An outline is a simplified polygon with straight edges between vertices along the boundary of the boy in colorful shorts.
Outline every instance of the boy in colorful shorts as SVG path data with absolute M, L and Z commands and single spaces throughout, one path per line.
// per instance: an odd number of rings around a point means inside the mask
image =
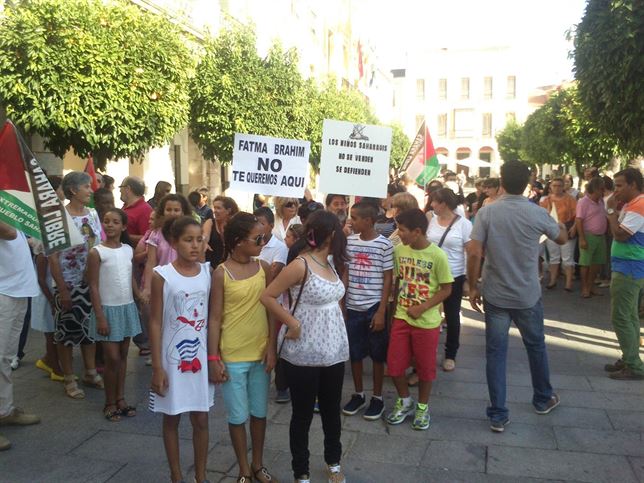
M 387 422 L 393 425 L 403 423 L 407 416 L 415 412 L 412 428 L 418 430 L 428 430 L 430 419 L 428 404 L 433 381 L 436 377 L 436 357 L 441 321 L 439 306 L 450 294 L 453 280 L 446 253 L 426 239 L 428 220 L 419 208 L 402 212 L 396 219 L 402 244 L 394 249 L 395 303 L 394 316 L 391 329 L 387 360 L 389 374 L 392 378 L 398 393 L 398 398 L 393 409 L 386 418 Z M 418 405 L 411 398 L 405 374 L 406 369 L 411 365 L 412 356 L 416 362 L 416 369 L 419 379 Z

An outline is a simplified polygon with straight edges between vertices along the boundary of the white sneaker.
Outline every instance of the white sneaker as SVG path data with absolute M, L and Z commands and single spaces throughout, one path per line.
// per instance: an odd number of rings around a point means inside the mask
M 11 369 L 14 370 L 18 369 L 20 365 L 20 359 L 16 356 L 12 358 L 10 364 Z
M 338 463 L 337 465 L 328 465 L 328 483 L 347 483 L 343 472 L 342 471 L 341 467 Z

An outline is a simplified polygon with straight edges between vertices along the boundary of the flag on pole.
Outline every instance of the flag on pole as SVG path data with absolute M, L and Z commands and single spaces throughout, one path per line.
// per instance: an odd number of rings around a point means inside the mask
M 88 160 L 85 167 L 84 172 L 89 175 L 91 179 L 90 184 L 92 190 L 92 194 L 88 206 L 92 208 L 96 207 L 95 206 L 94 201 L 94 192 L 99 188 L 99 184 L 97 178 L 94 166 L 93 159 L 92 155 L 89 155 Z
M 94 193 L 99 188 L 99 183 L 97 178 L 92 155 L 89 155 L 84 171 L 90 176 L 91 180 L 91 188 Z
M 10 121 L 6 121 L 0 133 L 0 221 L 12 226 L 29 236 L 42 241 L 46 255 L 83 243 L 83 238 L 49 182 L 42 169 L 15 127 Z
M 401 166 L 401 173 L 407 173 L 408 176 L 415 180 L 416 184 L 424 188 L 432 179 L 436 178 L 440 171 L 440 164 L 428 129 L 424 120 L 417 134 L 409 149 L 405 158 Z

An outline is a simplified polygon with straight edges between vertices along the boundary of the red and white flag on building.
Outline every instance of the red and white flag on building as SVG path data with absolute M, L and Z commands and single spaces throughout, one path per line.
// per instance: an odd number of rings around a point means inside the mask
M 15 127 L 10 121 L 6 121 L 0 133 L 0 220 L 31 237 L 42 241 L 46 255 L 83 243 L 83 238 L 49 182 L 44 172 Z

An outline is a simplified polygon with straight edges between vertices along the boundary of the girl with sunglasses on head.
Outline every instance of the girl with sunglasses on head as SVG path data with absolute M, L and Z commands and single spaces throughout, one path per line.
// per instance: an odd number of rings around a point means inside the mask
M 260 302 L 260 296 L 271 280 L 270 266 L 262 260 L 257 259 L 264 243 L 264 227 L 253 214 L 241 212 L 231 218 L 224 230 L 225 261 L 214 270 L 210 305 L 212 309 L 209 321 L 210 372 L 212 381 L 221 385 L 224 401 L 228 415 L 229 432 L 239 467 L 238 483 L 249 483 L 256 481 L 267 483 L 275 480 L 264 466 L 263 455 L 270 375 L 276 361 L 276 344 L 275 327 L 265 308 Z M 249 418 L 252 450 L 252 463 L 248 462 L 246 431 L 246 422 Z
M 299 204 L 299 200 L 296 198 L 275 197 L 274 200 L 276 214 L 274 227 L 272 233 L 275 237 L 281 241 L 285 241 L 286 236 L 290 227 L 295 224 L 300 224 L 302 223 L 298 214 Z
M 343 281 L 334 267 L 345 267 L 346 240 L 337 216 L 329 211 L 317 211 L 310 215 L 305 225 L 305 235 L 294 247 L 300 246 L 304 248 L 300 255 L 282 271 L 262 294 L 261 301 L 273 316 L 284 323 L 279 336 L 280 356 L 284 366 L 292 403 L 292 413 L 290 427 L 290 446 L 292 457 L 292 469 L 297 483 L 310 483 L 308 438 L 316 397 L 318 399 L 324 434 L 324 456 L 328 469 L 328 481 L 334 483 L 345 483 L 345 478 L 340 465 L 342 451 L 340 407 L 344 374 L 344 363 L 349 357 L 349 348 L 344 319 L 340 304 L 345 292 Z M 293 303 L 291 311 L 285 309 L 279 301 L 280 296 L 289 289 Z

